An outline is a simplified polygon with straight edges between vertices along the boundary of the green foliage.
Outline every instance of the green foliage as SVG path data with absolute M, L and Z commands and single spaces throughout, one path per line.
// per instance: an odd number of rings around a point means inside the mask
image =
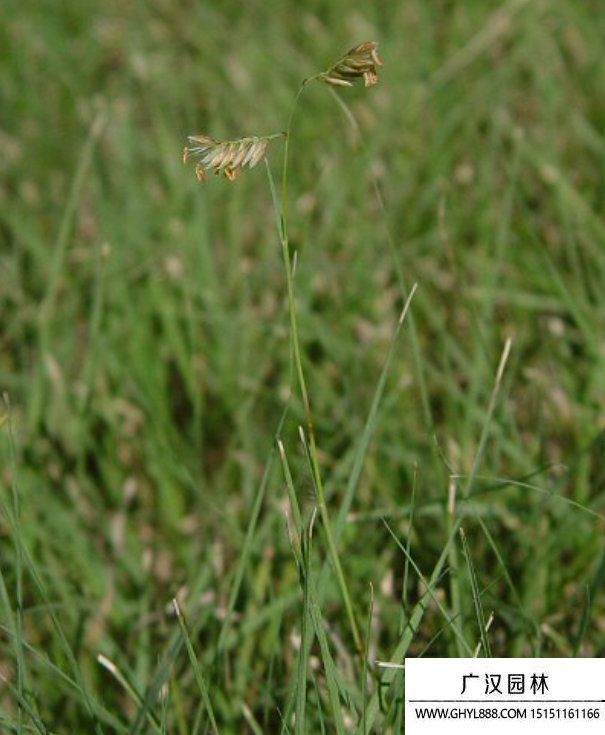
M 375 666 L 376 659 L 400 663 L 406 655 L 605 656 L 605 477 L 602 460 L 605 443 L 605 220 L 603 216 L 605 117 L 602 13 L 596 0 L 385 2 L 117 2 L 5 0 L 0 5 L 0 388 L 11 399 L 0 419 L 0 676 L 0 731 L 207 734 L 213 717 L 221 733 L 384 732 L 401 725 L 402 673 Z M 317 463 L 298 431 L 308 425 L 292 355 L 288 293 L 270 188 L 261 165 L 232 183 L 212 177 L 201 187 L 180 159 L 189 134 L 206 133 L 224 141 L 285 130 L 299 82 L 331 65 L 349 48 L 367 39 L 380 40 L 380 83 L 369 89 L 308 85 L 300 100 L 289 143 L 287 224 L 302 366 L 313 416 Z M 273 176 L 280 181 L 281 139 L 266 151 Z M 403 325 L 398 320 L 414 283 L 418 285 Z M 314 515 L 320 475 L 326 506 Z M 497 374 L 507 339 L 513 344 L 503 373 Z M 361 652 L 351 636 L 352 618 L 364 639 Z M 366 624 L 369 582 L 373 584 L 373 612 Z M 171 599 L 184 611 L 180 626 Z

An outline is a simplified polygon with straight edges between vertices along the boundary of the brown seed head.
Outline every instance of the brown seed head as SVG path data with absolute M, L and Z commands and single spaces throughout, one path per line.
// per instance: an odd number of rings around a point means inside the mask
M 190 156 L 197 161 L 195 172 L 198 180 L 206 182 L 205 169 L 214 170 L 215 175 L 223 174 L 230 181 L 234 181 L 237 177 L 241 168 L 247 167 L 252 168 L 258 164 L 265 155 L 270 140 L 279 136 L 251 137 L 243 138 L 227 141 L 218 140 L 205 135 L 188 136 L 188 144 L 183 153 L 183 162 L 186 163 Z
M 316 78 L 333 86 L 351 87 L 356 79 L 363 79 L 366 87 L 372 86 L 378 82 L 378 71 L 383 65 L 378 53 L 378 44 L 374 41 L 366 41 L 352 48 L 331 67 Z

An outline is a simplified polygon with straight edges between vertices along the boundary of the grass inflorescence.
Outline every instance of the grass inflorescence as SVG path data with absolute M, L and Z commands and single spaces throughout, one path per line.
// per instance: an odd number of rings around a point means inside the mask
M 0 238 L 3 244 L 0 298 L 0 434 L 0 733 L 197 734 L 208 733 L 386 733 L 402 731 L 405 656 L 602 656 L 605 650 L 603 436 L 604 221 L 601 203 L 604 74 L 597 3 L 548 2 L 372 4 L 362 10 L 346 4 L 191 5 L 62 2 L 61 11 L 5 0 L 0 9 L 0 146 Z M 178 161 L 183 138 L 190 171 L 238 182 L 199 188 Z

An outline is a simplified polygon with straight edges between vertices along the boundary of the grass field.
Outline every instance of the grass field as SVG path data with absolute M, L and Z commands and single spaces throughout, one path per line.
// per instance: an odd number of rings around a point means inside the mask
M 267 2 L 2 0 L 0 18 L 0 387 L 5 393 L 1 433 L 0 608 L 0 732 L 57 734 L 402 733 L 403 673 L 375 666 L 376 659 L 402 663 L 404 656 L 605 656 L 605 66 L 602 61 L 605 14 L 601 0 L 414 0 Z M 317 82 L 304 89 L 291 130 L 288 176 L 288 230 L 302 363 L 313 416 L 316 468 L 293 356 L 286 278 L 267 173 L 262 164 L 233 183 L 213 177 L 202 187 L 180 155 L 190 132 L 228 138 L 283 132 L 301 79 L 325 69 L 352 45 L 377 38 L 384 65 L 377 86 L 337 90 Z M 267 158 L 281 196 L 283 141 L 272 141 Z M 404 322 L 398 318 L 416 283 Z

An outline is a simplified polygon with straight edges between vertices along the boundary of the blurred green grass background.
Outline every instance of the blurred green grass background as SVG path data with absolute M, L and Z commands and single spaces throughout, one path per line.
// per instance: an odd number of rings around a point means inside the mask
M 494 655 L 605 656 L 604 548 L 605 346 L 605 68 L 602 58 L 605 13 L 600 2 L 449 0 L 253 2 L 4 0 L 0 9 L 0 385 L 10 398 L 12 420 L 3 425 L 2 468 L 7 509 L 12 484 L 21 500 L 19 528 L 0 522 L 2 609 L 0 714 L 7 733 L 36 726 L 18 691 L 53 733 L 93 731 L 84 695 L 52 669 L 79 666 L 105 732 L 146 732 L 133 701 L 94 659 L 106 654 L 143 695 L 178 626 L 168 604 L 175 595 L 183 602 L 223 732 L 277 732 L 295 681 L 302 598 L 284 520 L 287 497 L 282 471 L 270 452 L 290 387 L 290 350 L 285 285 L 269 190 L 262 165 L 233 184 L 213 178 L 202 188 L 180 158 L 187 134 L 206 132 L 221 138 L 283 131 L 298 84 L 363 39 L 379 39 L 384 68 L 377 88 L 338 91 L 359 122 L 357 132 L 326 87 L 307 89 L 292 131 L 290 179 L 290 246 L 297 254 L 296 281 L 301 337 L 329 506 L 335 518 L 360 449 L 362 433 L 404 300 L 397 273 L 419 286 L 393 359 L 354 501 L 339 549 L 360 621 L 367 615 L 369 580 L 376 588 L 370 653 L 387 660 L 400 639 L 402 575 L 409 572 L 406 606 L 418 601 L 426 588 L 381 521 L 385 517 L 427 578 L 449 537 L 448 477 L 469 474 L 477 455 L 503 344 L 511 337 L 512 350 L 471 497 L 459 505 L 485 611 L 496 613 L 490 632 Z M 460 540 L 454 540 L 442 578 L 411 644 L 409 655 L 461 655 L 460 643 L 442 616 L 447 609 L 472 649 L 479 640 L 472 585 Z M 337 586 L 332 580 L 322 611 L 339 672 L 343 706 L 354 724 L 360 712 L 361 687 Z M 168 699 L 152 708 L 160 728 L 182 733 L 204 732 L 206 714 L 195 720 L 198 694 L 183 651 L 170 662 Z M 304 413 L 294 400 L 282 433 L 304 513 L 313 506 L 312 488 L 297 437 Z M 321 666 L 309 660 L 309 731 L 319 732 L 320 712 L 331 728 Z M 376 719 L 376 732 L 390 732 L 402 709 L 394 702 Z M 239 564 L 244 577 L 228 627 L 224 623 Z M 258 524 L 243 546 L 260 490 L 264 493 Z M 75 661 L 67 655 L 49 610 L 60 622 Z M 268 154 L 276 177 L 280 171 L 280 142 Z M 318 568 L 326 550 L 320 530 L 314 544 Z M 16 604 L 23 575 L 23 632 Z M 25 666 L 31 687 L 16 681 Z

